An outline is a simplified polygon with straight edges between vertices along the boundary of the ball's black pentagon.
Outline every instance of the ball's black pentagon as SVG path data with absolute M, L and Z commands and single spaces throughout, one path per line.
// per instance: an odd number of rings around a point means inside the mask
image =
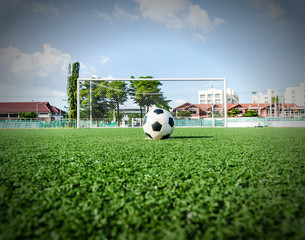
M 168 135 L 164 135 L 161 139 L 161 140 L 169 138 L 170 134 L 166 134 Z
M 169 124 L 172 128 L 174 125 L 174 119 L 171 117 L 169 117 L 168 125 Z
M 159 115 L 160 114 L 164 113 L 163 109 L 155 109 L 153 112 Z
M 146 134 L 149 138 L 153 139 L 151 135 L 147 133 Z
M 143 120 L 143 126 L 145 124 L 147 120 L 147 116 L 145 116 Z
M 153 131 L 155 131 L 159 132 L 161 130 L 162 126 L 158 121 L 157 121 L 153 123 L 152 126 Z

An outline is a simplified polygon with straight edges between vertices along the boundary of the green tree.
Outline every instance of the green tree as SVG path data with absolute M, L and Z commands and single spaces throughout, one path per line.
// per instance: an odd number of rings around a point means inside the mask
M 275 103 L 275 100 L 278 104 L 279 100 L 279 97 L 277 96 L 273 97 L 272 96 L 271 102 L 274 103 Z
M 227 115 L 230 117 L 234 117 L 238 115 L 239 113 L 240 115 L 240 110 L 239 110 L 235 108 L 227 112 Z
M 119 126 L 119 122 L 118 119 L 122 119 L 124 117 L 124 113 L 120 112 L 122 113 L 119 113 L 119 116 L 115 110 L 109 110 L 106 114 L 104 118 L 104 120 L 105 120 L 109 123 L 115 120 L 115 118 L 118 123 L 118 127 Z
M 214 116 L 215 118 L 222 117 L 222 115 L 218 110 L 214 110 L 214 112 L 212 115 L 212 112 L 208 112 L 208 117 L 213 117 L 214 114 Z
M 244 113 L 243 117 L 258 117 L 258 112 L 255 110 L 247 110 L 245 114 Z
M 146 81 L 141 81 L 135 80 L 131 82 L 129 91 L 131 96 L 131 97 L 135 103 L 139 105 L 141 110 L 141 119 L 143 116 L 142 110 L 145 106 L 148 113 L 150 107 L 154 105 L 158 107 L 163 108 L 167 110 L 171 109 L 170 108 L 169 104 L 170 100 L 166 100 L 166 98 L 164 97 L 160 87 L 163 84 L 159 81 L 150 80 Z M 151 79 L 154 77 L 150 76 L 145 77 L 141 76 L 140 79 Z M 135 78 L 132 75 L 131 78 Z
M 127 101 L 128 95 L 127 88 L 127 84 L 123 81 L 114 81 L 110 82 L 106 82 L 102 85 L 105 86 L 106 86 L 106 96 L 109 100 L 109 104 L 111 108 L 116 109 L 116 114 L 118 123 L 118 127 L 120 126 L 120 122 L 122 117 L 119 112 L 119 106 L 123 104 L 124 104 L 125 101 Z
M 72 74 L 71 71 L 71 64 L 69 64 L 68 75 L 67 93 L 69 106 L 69 118 L 72 119 L 76 119 L 77 115 L 77 80 L 79 77 L 79 70 L 80 66 L 79 62 L 74 62 L 72 66 Z
M 131 121 L 132 118 L 140 118 L 140 114 L 138 113 L 130 113 L 128 116 L 128 117 Z
M 21 112 L 20 114 L 19 112 L 19 117 L 22 118 L 37 118 L 37 113 L 35 112 Z
M 92 118 L 95 119 L 103 119 L 105 118 L 108 111 L 108 104 L 106 96 L 106 90 L 107 90 L 103 85 L 104 82 L 100 82 L 99 84 L 96 84 L 93 80 L 92 85 Z M 89 81 L 85 81 L 85 82 L 82 86 L 80 91 L 81 103 L 81 117 L 84 118 L 88 118 L 90 115 L 90 83 Z
M 177 116 L 181 118 L 185 118 L 183 119 L 191 117 L 192 114 L 190 112 L 186 111 L 181 111 L 177 113 Z

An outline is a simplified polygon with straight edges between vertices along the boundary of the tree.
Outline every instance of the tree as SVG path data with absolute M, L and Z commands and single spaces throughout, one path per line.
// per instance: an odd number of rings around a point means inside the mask
M 131 121 L 132 118 L 140 118 L 140 114 L 138 113 L 130 113 L 128 116 L 128 117 Z
M 255 110 L 247 110 L 245 114 L 244 113 L 243 117 L 258 117 L 258 112 Z
M 114 121 L 116 119 L 122 119 L 124 117 L 124 113 L 121 112 L 118 116 L 117 112 L 112 112 L 114 111 L 109 110 L 106 114 L 104 118 L 104 121 L 105 119 L 108 123 Z M 118 127 L 119 125 L 119 120 L 118 122 Z
M 213 114 L 212 112 L 208 112 L 208 117 L 214 117 L 212 116 L 216 117 L 214 118 L 221 117 L 221 113 L 217 110 L 214 110 Z
M 145 106 L 146 108 L 146 112 L 148 112 L 150 107 L 154 105 L 158 107 L 163 108 L 167 110 L 171 109 L 170 108 L 169 104 L 170 100 L 166 100 L 166 98 L 164 97 L 160 87 L 163 84 L 159 81 L 150 80 L 148 81 L 140 81 L 134 80 L 136 81 L 131 81 L 130 88 L 129 90 L 132 100 L 140 106 L 141 114 L 141 119 L 143 116 L 142 110 Z M 151 79 L 154 77 L 150 76 L 145 77 L 141 76 L 140 79 Z M 135 78 L 132 75 L 131 78 Z
M 181 118 L 185 118 L 183 119 L 191 117 L 192 114 L 190 112 L 186 111 L 181 111 L 177 113 L 177 116 Z
M 103 85 L 103 81 L 96 85 L 94 81 L 92 83 L 92 115 L 93 119 L 101 119 L 105 118 L 108 111 L 108 104 L 106 96 L 106 90 L 107 90 Z M 86 81 L 82 86 L 82 89 L 80 90 L 81 102 L 81 117 L 88 117 L 90 114 L 90 82 Z
M 122 117 L 119 113 L 119 108 L 120 104 L 123 104 L 126 100 L 127 102 L 127 84 L 123 81 L 114 81 L 110 82 L 106 82 L 102 85 L 106 86 L 106 96 L 109 100 L 109 102 L 110 106 L 114 109 L 116 109 L 116 114 L 118 122 L 118 127 L 120 127 L 120 122 Z
M 37 118 L 37 113 L 35 112 L 21 112 L 20 114 L 19 112 L 19 117 L 22 118 Z
M 277 102 L 278 104 L 279 100 L 279 97 L 277 96 L 273 97 L 272 97 L 271 101 L 272 103 Z
M 235 108 L 233 108 L 233 109 L 227 112 L 227 115 L 230 117 L 234 117 L 238 115 L 239 113 L 240 115 L 240 110 L 239 110 Z
M 69 106 L 69 118 L 72 119 L 76 119 L 77 115 L 77 80 L 79 76 L 79 70 L 80 66 L 79 62 L 74 62 L 72 66 L 72 75 L 71 72 L 71 64 L 69 64 L 68 75 L 67 93 Z
M 274 103 L 274 109 L 275 113 L 274 111 L 274 116 L 277 117 L 277 113 L 279 109 L 278 108 L 279 98 L 277 95 L 273 97 L 272 97 L 271 101 L 273 105 Z

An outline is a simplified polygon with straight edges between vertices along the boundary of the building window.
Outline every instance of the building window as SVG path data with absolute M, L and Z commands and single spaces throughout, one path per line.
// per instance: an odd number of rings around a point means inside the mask
M 0 117 L 8 117 L 8 114 L 0 114 Z
M 220 99 L 216 99 L 215 102 L 216 103 L 220 103 Z
M 201 93 L 200 98 L 205 98 L 207 96 L 204 94 L 202 94 Z
M 200 104 L 206 104 L 206 101 L 204 100 L 200 100 Z
M 219 94 L 215 94 L 215 98 L 220 98 L 220 94 L 218 93 Z
M 212 100 L 208 100 L 207 104 L 208 102 L 208 104 L 212 104 Z
M 212 98 L 213 96 L 213 94 L 208 94 L 208 96 L 207 94 L 208 98 Z

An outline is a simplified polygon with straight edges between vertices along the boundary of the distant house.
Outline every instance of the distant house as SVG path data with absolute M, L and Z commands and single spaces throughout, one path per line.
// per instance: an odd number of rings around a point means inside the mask
M 63 117 L 66 112 L 56 107 L 49 104 L 49 102 L 0 102 L 0 119 L 3 120 L 12 119 L 16 119 L 20 117 L 19 114 L 22 113 L 34 112 L 37 113 L 37 117 L 39 120 L 50 121 L 57 120 L 61 118 L 59 117 Z
M 270 104 L 264 103 L 255 103 L 245 104 L 237 103 L 235 104 L 227 104 L 227 111 L 234 110 L 232 109 L 237 109 L 239 112 L 236 117 L 241 117 L 249 110 L 253 110 L 258 112 L 259 117 L 284 117 L 301 116 L 305 116 L 305 107 L 300 107 L 295 104 L 289 103 L 291 104 L 277 104 L 276 107 L 273 103 L 270 109 Z M 175 117 L 178 117 L 178 113 L 182 111 L 186 111 L 191 113 L 191 119 L 197 119 L 209 117 L 211 116 L 212 112 L 214 112 L 214 116 L 216 116 L 223 113 L 223 104 L 214 104 L 212 107 L 212 104 L 193 104 L 187 102 L 183 104 L 174 108 L 173 110 Z

